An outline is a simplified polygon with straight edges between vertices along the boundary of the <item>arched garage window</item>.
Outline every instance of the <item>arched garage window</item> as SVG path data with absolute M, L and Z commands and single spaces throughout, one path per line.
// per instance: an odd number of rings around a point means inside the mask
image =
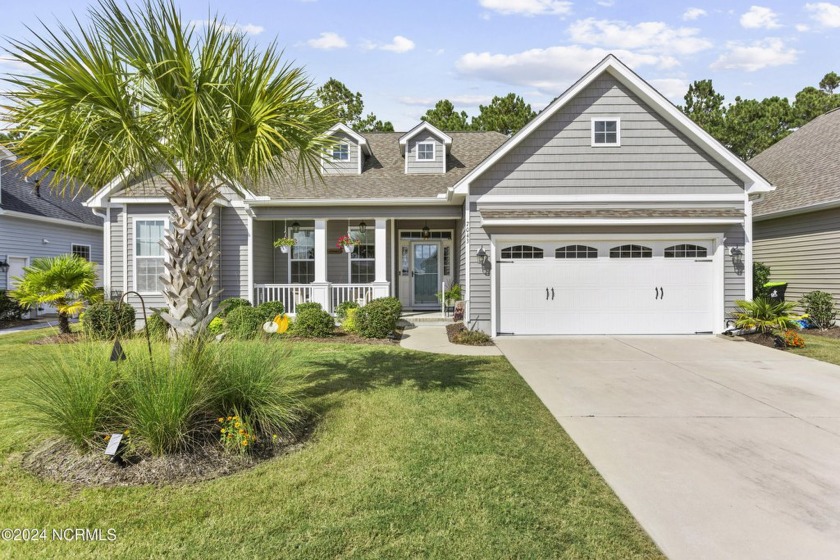
M 707 249 L 703 247 L 691 244 L 681 244 L 668 247 L 664 250 L 664 258 L 703 258 L 707 257 Z
M 582 245 L 570 245 L 555 249 L 555 258 L 560 259 L 584 259 L 597 258 L 598 252 L 596 248 Z
M 616 247 L 610 249 L 610 258 L 630 259 L 643 258 L 652 258 L 652 249 L 648 247 L 629 244 Z
M 501 257 L 505 259 L 543 259 L 543 251 L 541 248 L 525 245 L 518 245 L 516 246 L 506 247 L 501 250 Z

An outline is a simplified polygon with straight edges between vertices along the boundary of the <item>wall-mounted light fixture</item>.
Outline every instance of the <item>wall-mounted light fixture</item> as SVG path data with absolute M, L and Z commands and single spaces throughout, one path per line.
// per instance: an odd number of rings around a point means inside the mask
M 366 232 L 367 225 L 366 222 L 363 221 L 358 224 L 358 229 L 361 234 L 365 234 Z
M 42 244 L 46 245 L 50 243 L 50 242 L 47 238 L 43 238 L 42 240 Z
M 6 259 L 5 259 L 1 261 L 0 262 L 0 273 L 4 273 L 5 272 L 9 269 L 10 265 L 8 263 Z
M 421 231 L 421 238 L 425 240 L 425 239 L 429 239 L 431 236 L 430 228 L 428 226 L 427 221 Z
M 293 222 L 291 229 L 293 235 L 298 234 L 300 230 L 300 224 L 297 222 Z
M 740 248 L 736 247 L 731 247 L 727 250 L 730 256 L 736 273 L 740 275 L 744 271 L 743 252 Z
M 489 257 L 483 248 L 483 246 L 480 246 L 476 253 L 476 258 L 479 265 L 483 266 L 487 261 Z

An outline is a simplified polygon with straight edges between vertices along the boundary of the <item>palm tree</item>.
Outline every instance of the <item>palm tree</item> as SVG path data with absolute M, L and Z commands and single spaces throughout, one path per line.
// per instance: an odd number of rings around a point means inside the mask
M 59 331 L 63 334 L 70 334 L 69 317 L 81 311 L 84 305 L 83 300 L 91 296 L 95 290 L 96 273 L 94 264 L 76 255 L 69 254 L 55 257 L 34 259 L 31 265 L 24 267 L 24 275 L 13 279 L 17 284 L 17 288 L 10 292 L 11 297 L 23 305 L 30 306 L 44 304 L 55 305 L 59 315 Z
M 318 107 L 303 71 L 284 62 L 274 43 L 261 52 L 233 27 L 217 16 L 203 25 L 185 23 L 172 0 L 146 0 L 137 7 L 121 7 L 112 0 L 102 0 L 89 11 L 90 26 L 71 30 L 61 24 L 56 31 L 48 29 L 26 41 L 11 40 L 8 50 L 12 58 L 32 68 L 36 73 L 11 76 L 7 121 L 16 123 L 13 132 L 22 135 L 12 146 L 21 159 L 29 159 L 28 174 L 47 169 L 54 170 L 62 192 L 74 192 L 83 184 L 101 187 L 115 178 L 132 179 L 157 175 L 165 180 L 164 194 L 171 205 L 170 226 L 163 243 L 167 260 L 162 281 L 169 314 L 162 314 L 179 335 L 193 336 L 210 322 L 209 306 L 218 292 L 213 279 L 218 248 L 211 211 L 223 185 L 241 192 L 256 189 L 263 179 L 294 172 L 304 181 L 320 177 L 320 156 L 330 141 L 322 133 L 335 123 L 334 107 Z

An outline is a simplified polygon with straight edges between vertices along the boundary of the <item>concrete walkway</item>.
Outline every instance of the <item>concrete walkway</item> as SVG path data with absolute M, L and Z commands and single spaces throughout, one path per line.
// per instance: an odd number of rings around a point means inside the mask
M 501 356 L 501 351 L 495 346 L 479 346 L 457 345 L 449 342 L 445 326 L 419 326 L 415 327 L 407 327 L 404 331 L 400 343 L 403 348 L 440 354 L 479 356 Z
M 0 336 L 10 334 L 49 327 L 58 328 L 58 320 L 56 319 L 48 320 L 42 319 L 32 320 L 32 324 L 29 324 L 0 330 Z M 76 320 L 71 320 L 71 324 L 77 322 Z
M 496 343 L 667 556 L 674 559 L 782 559 L 840 559 L 840 367 L 748 343 L 710 337 L 680 337 L 501 337 Z

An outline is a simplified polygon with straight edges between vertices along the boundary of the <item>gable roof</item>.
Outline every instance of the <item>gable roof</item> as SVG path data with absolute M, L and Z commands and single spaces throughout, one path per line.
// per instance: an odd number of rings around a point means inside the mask
M 0 161 L 0 188 L 2 192 L 0 199 L 0 210 L 16 212 L 42 218 L 56 219 L 79 224 L 102 226 L 104 221 L 93 214 L 91 210 L 83 206 L 83 201 L 93 193 L 85 186 L 74 197 L 64 196 L 52 190 L 53 173 L 39 174 L 41 188 L 36 192 L 36 179 L 31 177 L 26 179 L 24 169 L 26 161 L 13 162 L 9 161 Z
M 452 137 L 448 135 L 433 125 L 425 121 L 423 121 L 417 125 L 400 137 L 399 140 L 400 152 L 404 155 L 408 140 L 418 135 L 422 131 L 426 131 L 439 138 L 447 147 L 452 145 L 453 141 Z
M 766 194 L 764 200 L 754 205 L 754 216 L 761 216 L 798 213 L 832 205 L 840 206 L 840 109 L 835 109 L 816 118 L 750 160 L 749 164 L 778 187 L 776 191 Z
M 370 155 L 371 151 L 366 138 L 343 123 L 337 123 L 326 132 L 327 135 L 331 135 L 337 132 L 342 132 L 356 141 L 366 155 Z
M 399 146 L 399 139 L 404 133 L 376 133 L 366 134 L 373 155 L 366 158 L 361 174 L 325 174 L 322 181 L 305 181 L 292 175 L 273 180 L 267 180 L 255 192 L 260 195 L 268 195 L 271 199 L 294 200 L 359 199 L 405 199 L 438 197 L 445 196 L 448 190 L 490 154 L 506 141 L 507 136 L 496 132 L 451 132 L 452 148 L 447 152 L 446 173 L 426 174 L 404 174 L 404 162 Z M 159 176 L 135 182 L 121 192 L 120 196 L 137 197 L 159 197 L 165 184 Z
M 773 191 L 773 187 L 758 173 L 727 149 L 681 111 L 677 107 L 612 54 L 610 54 L 550 104 L 524 127 L 515 134 L 501 147 L 454 186 L 453 190 L 460 193 L 466 193 L 466 189 L 470 182 L 488 170 L 503 157 L 560 110 L 603 73 L 607 72 L 648 104 L 669 123 L 684 134 L 739 179 L 743 181 L 747 192 L 756 193 Z

